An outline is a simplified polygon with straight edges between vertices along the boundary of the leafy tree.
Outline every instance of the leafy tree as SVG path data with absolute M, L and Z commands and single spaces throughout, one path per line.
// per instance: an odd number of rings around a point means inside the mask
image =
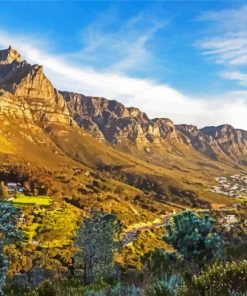
M 85 218 L 77 234 L 76 243 L 79 248 L 77 256 L 82 264 L 84 271 L 84 283 L 87 284 L 93 283 L 92 282 L 97 279 L 104 279 L 113 276 L 115 270 L 113 261 L 113 257 L 114 253 L 120 249 L 121 245 L 119 238 L 120 231 L 121 229 L 121 225 L 114 214 L 93 211 L 89 217 Z
M 8 261 L 4 253 L 4 246 L 8 244 L 10 244 L 17 241 L 21 239 L 21 237 L 20 233 L 17 228 L 17 221 L 19 220 L 20 216 L 20 211 L 12 206 L 8 204 L 0 203 L 0 295 L 4 294 L 3 293 L 3 287 L 5 282 L 7 270 L 8 268 Z
M 218 234 L 214 232 L 215 221 L 207 215 L 201 217 L 189 211 L 185 211 L 173 217 L 173 223 L 166 226 L 167 234 L 164 239 L 167 243 L 172 244 L 174 248 L 180 252 L 185 260 L 189 262 L 195 263 L 200 266 L 201 266 L 206 262 L 219 256 L 221 252 L 222 243 L 222 239 Z

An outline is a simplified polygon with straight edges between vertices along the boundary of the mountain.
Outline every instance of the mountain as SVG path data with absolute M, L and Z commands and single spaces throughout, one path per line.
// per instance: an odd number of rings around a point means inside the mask
M 0 52 L 0 100 L 1 134 L 0 157 L 4 163 L 20 163 L 25 166 L 26 162 L 35 167 L 45 167 L 52 170 L 57 169 L 79 167 L 85 170 L 93 170 L 100 175 L 107 173 L 110 177 L 122 182 L 122 186 L 129 185 L 142 190 L 143 194 L 148 196 L 153 195 L 164 203 L 166 199 L 191 204 L 203 201 L 210 202 L 219 198 L 205 189 L 213 182 L 213 178 L 223 173 L 229 174 L 245 170 L 246 156 L 246 132 L 230 127 L 226 130 L 220 127 L 199 129 L 195 127 L 186 125 L 175 125 L 171 120 L 163 118 L 150 119 L 146 114 L 137 108 L 128 108 L 119 102 L 100 97 L 92 97 L 74 93 L 56 90 L 44 73 L 43 67 L 39 65 L 32 65 L 25 61 L 17 51 L 10 47 Z M 221 196 L 221 202 L 227 202 L 226 198 Z M 206 179 L 209 174 L 212 178 Z
M 0 88 L 8 93 L 10 93 L 16 98 L 16 102 L 12 104 L 12 109 L 9 104 L 5 109 L 6 111 L 10 108 L 13 113 L 8 115 L 16 115 L 17 117 L 24 118 L 28 117 L 28 119 L 45 127 L 52 123 L 72 124 L 68 109 L 62 97 L 56 89 L 54 89 L 51 83 L 46 77 L 43 72 L 43 67 L 38 65 L 31 65 L 21 59 L 21 56 L 14 50 L 11 47 L 1 52 L 0 57 L 0 71 L 1 75 L 0 84 Z M 17 115 L 17 110 L 12 110 L 16 105 L 16 103 L 19 104 L 20 116 Z M 24 115 L 24 113 L 30 111 L 28 116 Z M 9 102 L 11 104 L 11 98 Z M 14 100 L 13 96 L 12 100 Z

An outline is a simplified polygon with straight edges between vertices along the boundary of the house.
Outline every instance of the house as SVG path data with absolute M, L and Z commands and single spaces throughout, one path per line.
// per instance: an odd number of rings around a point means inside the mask
M 23 193 L 24 190 L 21 184 L 19 183 L 13 182 L 9 182 L 8 181 L 7 186 L 8 193 L 13 194 L 19 193 Z
M 236 216 L 232 214 L 228 215 L 226 215 L 223 219 L 224 223 L 228 225 L 234 224 L 238 222 L 238 220 Z

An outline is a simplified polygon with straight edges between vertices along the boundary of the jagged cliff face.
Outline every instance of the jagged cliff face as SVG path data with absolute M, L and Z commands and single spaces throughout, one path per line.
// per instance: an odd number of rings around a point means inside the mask
M 216 127 L 212 126 L 203 128 L 201 130 L 203 133 L 212 137 L 216 140 L 219 145 L 224 153 L 232 159 L 238 161 L 239 159 L 241 163 L 247 164 L 247 131 L 239 129 L 235 129 L 230 125 L 225 124 L 227 125 L 223 125 Z
M 222 156 L 222 152 L 223 152 L 219 144 L 216 139 L 212 136 L 204 133 L 199 129 L 196 126 L 183 124 L 181 125 L 176 125 L 176 129 L 182 133 L 184 135 L 186 143 L 191 146 L 196 150 L 215 160 Z
M 188 125 L 176 125 L 177 130 L 179 130 L 186 138 L 188 144 L 198 151 L 209 157 L 213 159 L 224 160 L 239 162 L 243 164 L 247 164 L 247 132 L 243 130 L 235 129 L 229 125 L 224 125 L 216 127 L 206 127 L 199 130 L 196 126 Z
M 44 74 L 42 66 L 28 64 L 27 62 L 22 60 L 20 54 L 11 48 L 6 50 L 0 51 L 0 87 L 1 91 L 0 114 L 28 120 L 40 124 L 44 127 L 52 123 L 73 124 L 73 121 L 70 116 L 65 102 L 61 96 Z
M 104 139 L 111 143 L 120 143 L 126 141 L 138 144 L 159 143 L 169 140 L 180 141 L 180 136 L 176 131 L 173 122 L 168 119 L 149 119 L 146 114 L 135 108 L 127 108 L 119 102 L 99 97 L 89 97 L 79 94 L 68 92 L 61 92 L 68 105 L 68 107 L 73 118 L 79 125 L 87 130 L 99 139 Z
M 4 50 L 0 50 L 0 64 L 9 64 L 13 62 L 13 61 L 17 61 L 20 62 L 21 60 L 21 55 L 15 50 L 10 47 L 9 48 Z

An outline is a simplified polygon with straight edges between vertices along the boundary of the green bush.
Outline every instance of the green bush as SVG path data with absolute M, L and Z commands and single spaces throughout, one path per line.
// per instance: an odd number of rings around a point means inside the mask
M 150 286 L 148 290 L 148 295 L 151 296 L 173 296 L 178 295 L 180 289 L 182 289 L 183 285 L 183 278 L 178 274 L 174 274 L 161 280 L 157 280 L 153 283 Z
M 120 283 L 110 289 L 108 296 L 142 296 L 143 294 L 142 290 L 140 288 L 133 286 L 135 285 L 129 286 L 125 286 Z
M 137 287 L 133 286 L 135 285 L 129 286 L 127 286 L 120 283 L 119 283 L 112 287 L 105 285 L 105 287 L 101 285 L 101 287 L 94 284 L 89 286 L 88 286 L 87 290 L 84 294 L 84 296 L 142 296 L 143 294 L 142 290 Z
M 167 234 L 163 238 L 166 243 L 170 244 L 179 252 L 180 252 L 185 260 L 191 263 L 195 263 L 202 268 L 203 264 L 221 256 L 222 246 L 222 240 L 219 234 L 215 232 L 215 226 L 216 224 L 214 219 L 207 215 L 201 217 L 194 213 L 190 211 L 184 211 L 174 216 L 173 217 L 173 223 L 166 225 Z
M 247 260 L 236 262 L 215 264 L 210 267 L 204 272 L 200 275 L 193 278 L 193 284 L 196 289 L 201 292 L 202 295 L 207 295 L 208 292 L 210 292 L 210 295 L 232 295 L 232 293 L 246 293 L 247 289 Z
M 40 296 L 55 296 L 57 295 L 56 291 L 57 291 L 56 287 L 53 282 L 52 282 L 48 280 L 43 282 L 42 282 L 36 290 L 37 291 L 37 295 Z

